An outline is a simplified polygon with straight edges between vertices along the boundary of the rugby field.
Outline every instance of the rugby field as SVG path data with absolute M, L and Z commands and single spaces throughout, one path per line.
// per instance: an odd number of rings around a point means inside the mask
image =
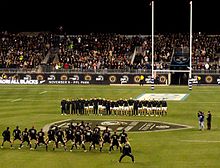
M 178 130 L 128 132 L 129 139 L 131 144 L 136 163 L 132 163 L 130 159 L 125 157 L 120 164 L 117 162 L 121 154 L 116 150 L 108 154 L 108 145 L 104 146 L 102 154 L 97 150 L 84 153 L 81 149 L 66 152 L 61 148 L 53 152 L 50 146 L 47 153 L 44 147 L 39 148 L 35 151 L 31 151 L 26 147 L 18 150 L 18 142 L 14 145 L 15 149 L 10 149 L 9 144 L 5 144 L 4 148 L 0 150 L 0 167 L 3 168 L 52 168 L 66 168 L 70 167 L 87 168 L 127 168 L 131 167 L 144 168 L 203 168 L 220 168 L 219 158 L 220 154 L 220 86 L 193 86 L 193 90 L 189 91 L 187 86 L 156 86 L 154 91 L 150 90 L 150 86 L 103 86 L 89 85 L 85 86 L 73 85 L 39 85 L 35 86 L 31 85 L 0 85 L 0 133 L 2 133 L 8 125 L 12 131 L 17 125 L 23 130 L 25 127 L 30 128 L 33 124 L 38 130 L 48 124 L 64 120 L 73 120 L 82 121 L 80 120 L 124 121 L 159 122 L 170 123 L 189 126 L 190 128 Z M 145 93 L 176 94 L 189 94 L 186 98 L 180 101 L 168 101 L 168 115 L 163 117 L 151 117 L 137 116 L 133 117 L 127 116 L 76 116 L 72 115 L 60 116 L 60 102 L 62 98 L 85 98 L 100 97 L 108 99 L 127 99 L 131 97 L 135 98 Z M 204 111 L 206 115 L 209 109 L 212 113 L 213 118 L 211 131 L 199 131 L 197 115 L 198 110 Z M 2 136 L 0 140 L 2 143 Z

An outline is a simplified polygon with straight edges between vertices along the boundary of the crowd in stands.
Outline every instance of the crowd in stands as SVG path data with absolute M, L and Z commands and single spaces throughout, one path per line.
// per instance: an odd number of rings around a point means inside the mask
M 0 32 L 0 68 L 19 68 L 23 69 L 28 68 L 35 68 L 39 66 L 48 53 L 51 48 L 55 49 L 56 55 L 47 60 L 47 65 L 53 66 L 54 70 L 64 69 L 81 71 L 88 70 L 95 71 L 102 69 L 109 69 L 129 71 L 139 69 L 151 69 L 151 36 L 137 35 L 132 36 L 109 33 L 105 34 L 99 33 L 94 33 L 83 35 L 57 35 L 50 33 L 25 34 L 25 33 L 15 34 L 7 32 Z M 220 60 L 217 53 L 220 53 L 220 36 L 214 36 L 199 33 L 195 33 L 193 36 L 192 61 L 193 69 L 206 70 L 215 70 L 220 68 Z M 177 47 L 189 47 L 189 34 L 174 34 L 168 33 L 166 34 L 159 34 L 155 36 L 154 51 L 154 69 L 169 69 L 169 65 L 173 53 L 173 49 Z M 140 62 L 135 62 L 132 57 L 137 47 L 141 48 L 141 52 L 137 52 L 141 57 Z
M 46 33 L 17 33 L 19 34 L 10 33 L 6 31 L 7 32 L 1 32 L 0 35 L 0 68 L 7 68 L 28 69 L 37 68 L 41 63 L 49 49 L 51 48 L 52 42 L 50 34 Z

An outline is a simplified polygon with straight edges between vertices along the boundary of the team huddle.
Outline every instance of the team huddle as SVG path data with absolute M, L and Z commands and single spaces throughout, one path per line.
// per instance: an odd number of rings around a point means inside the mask
M 33 127 L 29 129 L 25 128 L 24 131 L 21 131 L 18 126 L 14 129 L 12 134 L 13 136 L 13 140 L 11 140 L 11 135 L 9 127 L 2 133 L 3 139 L 2 143 L 1 148 L 3 148 L 5 142 L 9 142 L 12 149 L 15 141 L 20 141 L 19 149 L 23 148 L 25 141 L 31 150 L 37 149 L 37 147 L 44 144 L 47 152 L 49 144 L 54 143 L 51 145 L 53 149 L 54 150 L 62 146 L 66 152 L 67 146 L 71 146 L 69 150 L 72 152 L 74 148 L 75 149 L 81 148 L 85 151 L 96 149 L 96 146 L 98 146 L 101 153 L 105 144 L 109 144 L 108 149 L 109 153 L 113 150 L 115 145 L 122 153 L 122 145 L 128 141 L 128 136 L 124 129 L 119 135 L 115 130 L 112 134 L 108 126 L 106 126 L 105 130 L 101 131 L 97 124 L 93 129 L 92 129 L 88 122 L 86 125 L 83 121 L 81 123 L 77 123 L 77 125 L 70 124 L 64 131 L 60 127 L 54 126 L 56 127 L 50 128 L 47 132 L 47 137 L 43 130 L 38 131 Z M 68 145 L 70 141 L 70 145 Z M 85 148 L 88 147 L 88 149 Z
M 65 99 L 61 100 L 61 114 L 78 114 L 87 115 L 91 114 L 100 115 L 106 114 L 104 115 L 125 115 L 134 116 L 138 115 L 147 116 L 162 116 L 167 114 L 167 103 L 165 99 L 157 100 L 151 99 L 153 100 L 139 100 L 131 99 L 133 98 L 123 100 L 121 97 L 119 100 L 110 100 L 103 98 L 96 98 L 86 99 L 80 98 L 82 99 Z

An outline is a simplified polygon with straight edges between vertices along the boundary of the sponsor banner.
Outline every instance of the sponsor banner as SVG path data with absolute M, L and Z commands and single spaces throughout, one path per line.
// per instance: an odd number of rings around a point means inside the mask
M 6 73 L 4 74 L 8 77 L 5 79 L 2 78 L 3 74 L 0 74 L 0 84 L 106 84 L 104 85 L 113 84 L 139 84 L 140 82 L 140 76 L 143 75 L 144 77 L 144 84 L 151 84 L 151 74 L 117 74 L 111 73 L 113 74 L 103 74 L 85 73 L 81 74 L 71 73 L 66 74 L 66 73 L 61 74 L 45 73 L 38 73 L 40 74 L 34 73 L 25 74 L 21 73 L 18 74 L 14 73 Z M 220 76 L 218 75 L 213 75 L 199 74 L 200 78 L 201 76 L 200 84 L 220 84 Z M 168 79 L 168 74 L 158 74 L 155 80 L 154 80 L 156 84 L 166 84 Z M 198 84 L 198 73 L 197 75 L 193 75 L 192 79 L 192 83 L 194 84 Z
M 217 81 L 218 85 L 220 85 L 220 78 L 218 78 Z
M 27 84 L 34 85 L 39 84 L 39 81 L 37 80 L 23 80 L 25 79 L 17 80 L 3 79 L 0 79 L 0 84 Z

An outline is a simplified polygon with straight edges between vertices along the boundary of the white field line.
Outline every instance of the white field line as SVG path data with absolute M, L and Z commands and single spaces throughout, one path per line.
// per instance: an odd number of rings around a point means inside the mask
M 49 91 L 43 91 L 39 93 L 40 95 L 48 92 Z
M 220 141 L 216 141 L 206 140 L 181 140 L 179 141 L 188 142 L 201 143 L 219 143 Z
M 15 102 L 23 100 L 21 99 L 23 98 L 19 98 L 17 99 L 11 100 L 11 102 Z

